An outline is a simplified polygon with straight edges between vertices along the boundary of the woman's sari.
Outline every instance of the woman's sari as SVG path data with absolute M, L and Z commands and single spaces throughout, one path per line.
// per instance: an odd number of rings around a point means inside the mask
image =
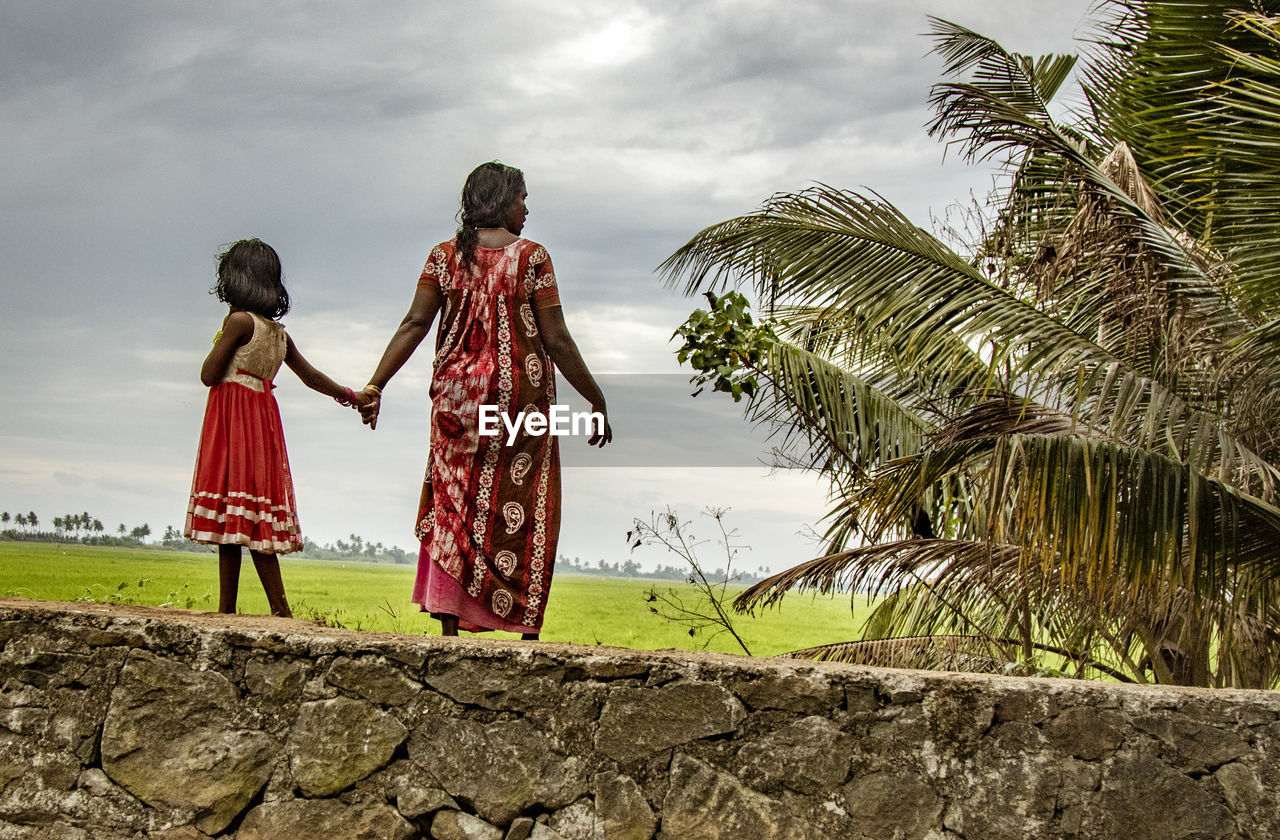
M 439 288 L 443 300 L 430 394 L 432 401 L 429 461 L 422 491 L 416 533 L 422 543 L 413 600 L 434 614 L 457 614 L 462 630 L 496 629 L 535 634 L 541 627 L 554 563 L 560 520 L 560 467 L 556 436 L 527 434 L 522 426 L 509 444 L 507 426 L 498 418 L 496 435 L 480 435 L 480 406 L 495 406 L 497 413 L 514 421 L 519 412 L 548 414 L 555 399 L 554 371 L 539 334 L 533 309 L 560 305 L 552 263 L 544 248 L 530 240 L 518 239 L 503 249 L 476 248 L 476 265 L 463 269 L 453 240 L 433 248 L 418 284 Z

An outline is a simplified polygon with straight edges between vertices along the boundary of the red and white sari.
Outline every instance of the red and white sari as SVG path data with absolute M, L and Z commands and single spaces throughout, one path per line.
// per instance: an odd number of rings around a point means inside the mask
M 476 248 L 476 265 L 463 269 L 453 240 L 433 248 L 418 283 L 439 288 L 443 300 L 431 390 L 432 408 L 429 461 L 421 496 L 416 532 L 422 544 L 412 600 L 433 613 L 458 615 L 462 630 L 493 629 L 525 633 L 540 631 L 556 554 L 560 519 L 560 463 L 556 436 L 519 433 L 509 446 L 505 425 L 498 436 L 479 435 L 479 406 L 490 405 L 512 418 L 520 411 L 548 414 L 555 399 L 554 371 L 539 334 L 533 309 L 559 305 L 555 276 L 547 250 L 534 242 L 520 238 L 503 249 Z

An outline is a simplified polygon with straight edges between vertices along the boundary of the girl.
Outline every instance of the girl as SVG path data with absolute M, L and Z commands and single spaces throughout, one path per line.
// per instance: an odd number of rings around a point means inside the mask
M 272 380 L 283 361 L 307 386 L 347 405 L 364 405 L 372 399 L 339 385 L 306 361 L 278 321 L 290 308 L 289 296 L 283 285 L 280 261 L 274 249 L 258 239 L 239 240 L 219 256 L 217 278 L 212 292 L 231 308 L 201 369 L 201 383 L 210 387 L 184 533 L 190 540 L 219 546 L 220 613 L 235 613 L 241 560 L 241 546 L 248 546 L 274 616 L 291 617 L 276 555 L 300 550 L 303 546 L 296 516 L 295 498 Z

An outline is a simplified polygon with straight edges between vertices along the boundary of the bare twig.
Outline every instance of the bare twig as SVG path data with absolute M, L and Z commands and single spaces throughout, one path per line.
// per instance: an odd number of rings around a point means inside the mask
M 714 519 L 720 532 L 718 543 L 725 551 L 724 567 L 708 574 L 697 555 L 698 548 L 710 541 L 699 541 L 689 529 L 691 522 L 682 522 L 669 506 L 664 514 L 651 513 L 649 521 L 635 519 L 627 538 L 633 550 L 643 545 L 659 545 L 689 563 L 691 572 L 686 581 L 694 587 L 697 597 L 689 604 L 674 588 L 661 592 L 652 587 L 645 593 L 651 611 L 669 621 L 688 625 L 691 638 L 704 629 L 714 628 L 701 644 L 704 649 L 721 633 L 729 633 L 747 655 L 751 653 L 746 643 L 735 629 L 730 611 L 726 609 L 727 587 L 734 579 L 732 565 L 740 548 L 747 547 L 734 542 L 738 536 L 737 529 L 728 530 L 723 518 L 729 509 L 707 507 L 702 514 Z

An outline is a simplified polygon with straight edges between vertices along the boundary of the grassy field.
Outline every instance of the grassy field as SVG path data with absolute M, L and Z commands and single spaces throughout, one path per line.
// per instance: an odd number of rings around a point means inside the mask
M 0 542 L 0 594 L 36 599 L 111 601 L 211 610 L 217 607 L 217 561 L 213 554 L 30 543 Z M 439 625 L 408 602 L 414 574 L 413 567 L 284 558 L 281 562 L 286 589 L 295 615 L 349 628 L 407 633 L 437 633 Z M 645 593 L 652 587 L 661 592 L 675 588 L 689 604 L 693 597 L 691 587 L 662 582 L 566 576 L 555 577 L 542 635 L 544 640 L 620 646 L 641 649 L 702 649 L 706 631 L 691 639 L 687 626 L 670 623 L 650 612 Z M 770 655 L 808 646 L 852 639 L 868 609 L 862 598 L 851 616 L 849 599 L 790 595 L 781 606 L 757 618 L 738 616 L 734 622 L 754 655 Z M 267 613 L 266 599 L 247 555 L 241 574 L 239 608 L 246 613 Z M 706 647 L 711 650 L 741 652 L 731 638 L 722 634 Z

